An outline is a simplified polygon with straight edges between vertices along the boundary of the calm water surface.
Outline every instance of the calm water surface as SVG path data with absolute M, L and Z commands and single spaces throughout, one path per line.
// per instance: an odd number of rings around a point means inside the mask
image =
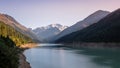
M 86 49 L 88 48 L 75 49 L 64 47 L 57 47 L 57 46 L 55 43 L 54 45 L 50 44 L 40 44 L 35 48 L 29 49 L 24 52 L 24 53 L 27 58 L 27 60 L 30 64 L 32 68 L 120 68 L 120 50 L 116 50 L 104 49 Z

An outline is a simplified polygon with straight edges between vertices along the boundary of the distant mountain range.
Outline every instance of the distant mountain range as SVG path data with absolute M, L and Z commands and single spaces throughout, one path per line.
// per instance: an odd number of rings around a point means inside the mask
M 37 37 L 33 32 L 24 26 L 19 23 L 12 17 L 6 14 L 0 14 L 0 21 L 1 21 L 6 24 L 12 27 L 21 33 L 31 38 L 32 40 L 39 41 L 41 39 L 37 38 Z
M 120 42 L 120 9 L 117 10 L 109 14 L 103 18 L 99 21 L 83 29 L 69 34 L 57 40 L 56 42 L 68 43 L 79 42 Z
M 43 27 L 39 27 L 35 29 L 29 28 L 27 28 L 19 23 L 12 17 L 6 14 L 0 14 L 0 21 L 7 25 L 11 26 L 13 28 L 17 31 L 28 37 L 29 37 L 33 40 L 35 41 L 52 42 L 62 42 L 66 43 L 79 42 L 119 42 L 120 40 L 120 35 L 119 37 L 120 31 L 119 33 L 120 19 L 120 9 L 117 10 L 113 12 L 111 12 L 100 10 L 99 10 L 93 13 L 83 20 L 78 22 L 75 24 L 69 27 L 68 26 L 64 26 L 60 24 L 51 24 L 47 26 Z
M 53 39 L 53 41 L 54 41 L 66 35 L 71 33 L 82 29 L 89 26 L 90 25 L 94 23 L 96 23 L 103 18 L 109 14 L 111 12 L 100 10 L 97 11 L 93 13 L 83 20 L 78 22 L 70 27 L 68 27 L 68 28 L 64 30 L 55 37 L 51 39 Z
M 64 26 L 60 24 L 50 24 L 50 25 L 43 27 L 39 27 L 35 29 L 33 29 L 33 32 L 38 36 L 40 37 L 38 38 L 41 38 L 45 40 L 49 40 L 48 39 L 57 35 L 62 31 L 68 27 L 69 26 Z

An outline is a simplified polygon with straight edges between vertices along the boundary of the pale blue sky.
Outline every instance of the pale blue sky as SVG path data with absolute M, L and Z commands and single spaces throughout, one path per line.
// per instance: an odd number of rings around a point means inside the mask
M 30 27 L 34 28 L 42 26 L 45 26 L 50 24 L 59 23 L 63 25 L 67 25 L 70 26 L 83 19 L 92 13 L 98 10 L 103 10 L 112 11 L 118 8 L 120 8 L 120 0 L 0 0 L 0 13 L 2 13 L 10 15 L 15 18 L 18 22 L 29 28 Z

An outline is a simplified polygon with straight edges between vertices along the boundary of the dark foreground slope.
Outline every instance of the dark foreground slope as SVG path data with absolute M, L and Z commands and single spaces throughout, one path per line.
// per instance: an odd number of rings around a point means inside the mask
M 19 55 L 18 57 L 19 50 L 15 45 L 15 44 L 10 38 L 6 37 L 7 38 L 0 36 L 0 68 L 18 68 L 19 64 Z
M 56 41 L 57 42 L 62 43 L 66 43 L 81 42 L 120 42 L 120 9 L 117 10 L 108 15 L 97 23 L 94 24 L 88 27 L 83 29 L 84 30 L 77 31 L 68 35 L 65 36 Z

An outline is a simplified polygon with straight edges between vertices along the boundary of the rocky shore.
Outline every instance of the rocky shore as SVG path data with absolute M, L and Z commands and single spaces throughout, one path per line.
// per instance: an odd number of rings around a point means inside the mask
M 19 55 L 19 68 L 31 68 L 29 61 L 28 63 L 25 56 L 23 53 L 26 49 L 32 48 L 36 46 L 38 44 L 32 43 L 28 43 L 30 44 L 25 44 L 20 46 L 21 50 L 22 48 L 23 50 Z
M 19 61 L 20 65 L 19 68 L 31 68 L 30 64 L 26 61 L 26 58 L 22 52 L 20 55 L 19 53 Z

